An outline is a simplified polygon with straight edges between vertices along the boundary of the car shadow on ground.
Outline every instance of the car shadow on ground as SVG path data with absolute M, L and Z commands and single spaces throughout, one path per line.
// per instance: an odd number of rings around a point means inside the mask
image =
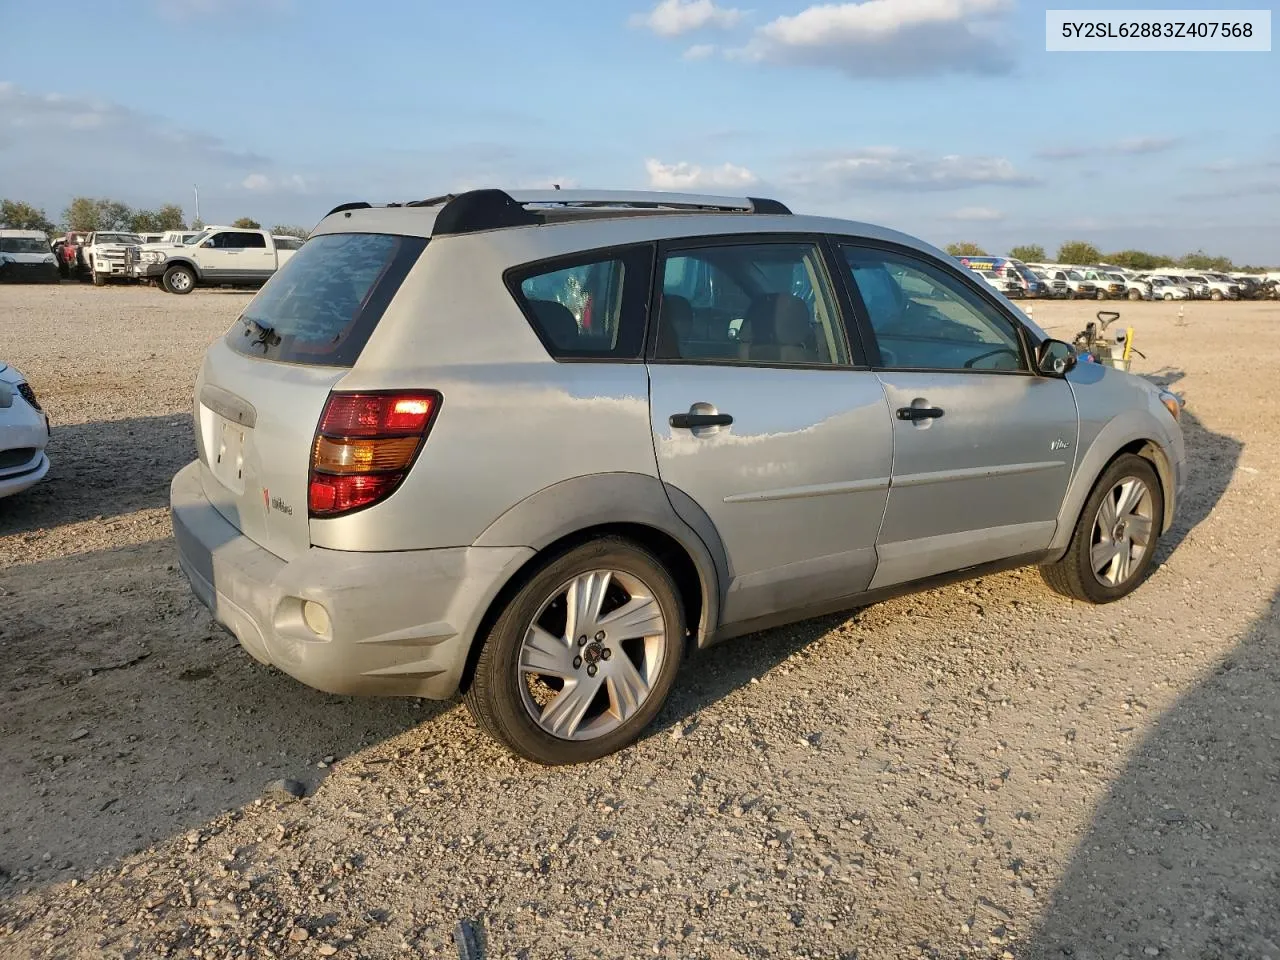
M 252 803 L 272 780 L 290 777 L 313 789 L 326 774 L 325 757 L 341 758 L 404 733 L 454 705 L 415 700 L 354 699 L 323 694 L 251 659 L 228 634 L 216 627 L 177 569 L 174 544 L 168 539 L 5 569 L 0 585 L 0 770 L 0 874 L 22 879 L 0 886 L 0 898 L 15 895 L 20 889 L 79 876 L 153 842 L 197 828 L 216 815 Z
M 651 734 L 682 724 L 691 716 L 768 671 L 857 614 L 855 609 L 732 640 L 693 655 L 699 666 L 683 671 L 655 729 Z M 1197 526 L 1207 518 L 1224 495 L 1237 466 L 1243 446 L 1238 440 L 1207 430 L 1193 414 L 1184 409 L 1181 420 L 1187 447 L 1189 473 L 1182 501 L 1178 505 L 1174 523 L 1158 543 L 1157 564 L 1164 564 Z
M 30 532 L 66 524 L 113 517 L 168 505 L 169 482 L 177 471 L 196 456 L 190 414 L 175 414 L 59 426 L 55 421 L 47 449 L 52 464 L 47 479 L 23 492 L 0 500 L 0 536 Z
M 1164 956 L 1227 960 L 1280 955 L 1280 763 L 1280 594 L 1279 590 L 1236 648 L 1198 685 L 1161 716 L 1099 806 L 1039 924 L 1015 955 L 1043 960 L 1110 960 L 1114 957 Z
M 52 882 L 106 863 L 157 840 L 196 828 L 220 812 L 250 803 L 278 776 L 317 781 L 325 772 L 315 764 L 326 756 L 342 757 L 395 736 L 455 708 L 451 703 L 343 698 L 319 693 L 251 660 L 210 618 L 178 571 L 173 541 L 168 539 L 5 569 L 0 609 L 0 745 L 0 869 L 24 877 L 24 885 Z M 50 485 L 20 512 L 0 507 L 0 535 L 166 505 L 169 479 L 192 455 L 189 417 L 165 416 L 67 427 L 60 441 L 67 482 Z M 763 674 L 850 617 L 840 613 L 733 641 L 696 655 L 697 669 L 685 670 L 654 731 L 671 728 Z M 1184 421 L 1191 464 L 1188 490 L 1161 555 L 1166 558 L 1211 511 L 1224 493 L 1231 471 L 1196 470 L 1208 458 L 1236 463 L 1242 445 L 1204 429 L 1189 412 Z M 136 470 L 126 479 L 116 475 L 131 455 Z M 59 788 L 68 778 L 77 782 L 74 793 Z

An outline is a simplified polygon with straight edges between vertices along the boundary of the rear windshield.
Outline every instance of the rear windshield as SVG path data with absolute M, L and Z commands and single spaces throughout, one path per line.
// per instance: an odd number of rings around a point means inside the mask
M 373 234 L 328 234 L 312 238 L 278 270 L 248 306 L 226 338 L 228 345 L 239 353 L 280 362 L 352 367 L 401 283 L 426 246 L 426 238 Z

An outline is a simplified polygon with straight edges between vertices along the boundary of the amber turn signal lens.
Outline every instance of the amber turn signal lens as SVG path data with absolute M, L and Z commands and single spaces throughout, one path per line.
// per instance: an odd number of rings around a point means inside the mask
M 1168 391 L 1161 391 L 1159 397 L 1162 403 L 1168 410 L 1175 420 L 1179 420 L 1182 409 L 1182 403 L 1178 396 Z
M 329 474 L 360 474 L 403 469 L 411 462 L 421 441 L 419 437 L 409 437 L 378 439 L 360 439 L 344 440 L 320 436 L 316 438 L 312 461 L 313 470 Z

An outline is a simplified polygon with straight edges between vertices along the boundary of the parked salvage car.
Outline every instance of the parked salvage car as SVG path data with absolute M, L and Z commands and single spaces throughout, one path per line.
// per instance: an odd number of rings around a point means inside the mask
M 124 231 L 96 231 L 86 235 L 81 245 L 81 255 L 87 266 L 88 276 L 94 285 L 101 286 L 114 279 L 131 279 L 133 275 L 132 265 L 141 245 L 141 239 L 137 234 Z
M 29 488 L 45 477 L 50 467 L 45 448 L 50 434 L 48 418 L 38 403 L 34 392 L 20 372 L 0 360 L 0 497 L 5 497 Z
M 1185 300 L 1194 299 L 1194 294 L 1191 287 L 1177 282 L 1172 278 L 1161 276 L 1151 276 L 1149 280 L 1152 286 L 1152 292 L 1153 299 L 1170 300 Z
M 690 648 L 995 569 L 1041 563 L 1053 589 L 1093 604 L 1129 595 L 1149 574 L 1182 492 L 1186 468 L 1178 398 L 1135 375 L 1085 363 L 952 257 L 918 239 L 874 225 L 794 214 L 774 200 L 670 194 L 483 190 L 388 207 L 338 206 L 207 351 L 194 388 L 196 459 L 173 478 L 170 503 L 181 565 L 196 593 L 251 654 L 326 692 L 463 698 L 480 726 L 515 752 L 541 763 L 585 762 L 630 744 L 659 713 Z
M 8 229 L 0 229 L 0 282 L 55 283 L 60 281 L 57 259 L 50 247 L 48 238 L 42 231 Z

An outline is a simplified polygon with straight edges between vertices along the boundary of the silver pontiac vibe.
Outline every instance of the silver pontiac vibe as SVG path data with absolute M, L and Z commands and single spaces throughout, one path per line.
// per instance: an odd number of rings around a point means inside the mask
M 1185 458 L 1177 398 L 1125 373 L 1082 361 L 956 260 L 910 236 L 862 223 L 795 215 L 775 200 L 668 194 L 478 191 L 383 208 L 357 202 L 334 209 L 206 354 L 194 396 L 198 458 L 173 479 L 172 510 L 182 565 L 196 593 L 253 656 L 327 692 L 447 698 L 461 692 L 480 726 L 519 754 L 545 764 L 587 761 L 630 744 L 658 713 L 690 648 L 993 568 L 1040 563 L 1052 588 L 1092 604 L 1123 598 L 1147 577 L 1184 485 Z

